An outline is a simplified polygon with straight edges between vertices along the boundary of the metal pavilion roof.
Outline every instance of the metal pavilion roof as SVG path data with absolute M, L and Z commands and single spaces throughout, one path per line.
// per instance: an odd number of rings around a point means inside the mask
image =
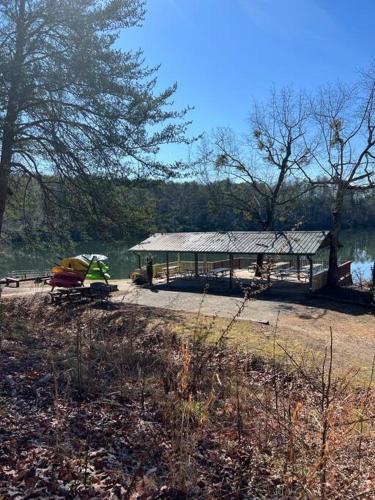
M 329 231 L 262 231 L 252 232 L 234 231 L 232 232 L 196 232 L 174 233 L 157 233 L 131 248 L 130 251 L 139 252 L 176 252 L 199 253 L 221 253 L 244 254 L 256 254 L 260 253 L 282 255 L 313 255 L 321 248 L 328 245 L 328 239 Z

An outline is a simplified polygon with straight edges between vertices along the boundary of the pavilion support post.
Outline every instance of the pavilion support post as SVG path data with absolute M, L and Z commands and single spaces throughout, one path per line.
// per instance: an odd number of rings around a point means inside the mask
M 313 260 L 311 256 L 307 256 L 307 258 L 309 262 L 309 290 L 311 294 L 313 290 Z
M 301 265 L 300 255 L 297 255 L 297 275 L 298 281 L 300 281 L 300 277 Z
M 233 254 L 229 254 L 229 261 L 230 269 L 230 273 L 229 286 L 231 290 L 233 286 L 233 269 L 234 265 L 233 258 Z
M 138 268 L 141 269 L 141 255 L 139 254 L 137 255 L 138 259 Z
M 199 272 L 198 259 L 198 255 L 196 252 L 194 255 L 195 271 L 195 277 L 198 278 L 199 276 Z
M 207 258 L 207 254 L 204 254 L 204 272 L 207 273 L 208 271 Z
M 169 263 L 169 252 L 166 252 L 166 271 L 167 283 L 171 282 L 170 281 Z

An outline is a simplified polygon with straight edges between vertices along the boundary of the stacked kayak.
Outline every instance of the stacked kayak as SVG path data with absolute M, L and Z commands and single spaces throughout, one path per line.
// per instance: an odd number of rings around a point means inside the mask
M 109 266 L 102 261 L 92 261 L 90 265 L 89 266 L 88 271 L 86 275 L 86 279 L 91 280 L 108 280 L 110 277 L 109 270 Z
M 108 265 L 103 262 L 108 258 L 102 255 L 93 254 L 91 255 L 81 255 L 74 257 L 62 259 L 59 264 L 52 268 L 52 277 L 49 284 L 53 287 L 69 288 L 82 287 L 85 279 L 94 280 L 106 280 L 110 278 Z
M 71 270 L 79 272 L 86 272 L 89 264 L 83 256 L 77 256 L 77 257 L 61 259 L 60 266 L 71 269 Z
M 52 277 L 49 282 L 52 287 L 70 288 L 81 287 L 85 279 L 84 273 L 80 271 L 76 271 L 66 267 L 62 266 L 57 266 L 52 269 Z
M 87 274 L 86 275 L 86 279 L 91 280 L 106 280 L 110 279 L 109 269 L 110 270 L 109 266 L 104 262 L 108 259 L 105 255 L 95 254 L 88 255 L 80 255 L 78 258 L 85 259 L 88 264 Z

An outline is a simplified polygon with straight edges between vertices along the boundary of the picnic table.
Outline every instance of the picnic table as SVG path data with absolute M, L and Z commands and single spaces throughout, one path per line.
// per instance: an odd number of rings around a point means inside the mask
M 282 269 L 276 272 L 275 274 L 277 278 L 277 279 L 281 279 L 281 280 L 285 278 L 290 276 L 292 274 L 296 272 L 296 270 L 292 268 L 288 269 Z
M 170 275 L 173 274 L 177 274 L 177 273 L 179 270 L 179 266 L 177 265 L 174 266 L 169 266 L 169 268 L 165 267 L 162 268 L 163 271 L 166 275 L 168 271 Z
M 324 266 L 320 263 L 313 263 L 312 266 L 314 271 L 323 267 Z M 304 271 L 309 271 L 310 267 L 310 265 L 305 265 L 304 267 L 303 265 L 301 269 Z
M 191 269 L 185 269 L 182 273 L 182 277 L 187 278 L 193 278 L 194 276 L 194 271 Z
M 59 288 L 55 291 L 50 291 L 51 302 L 52 304 L 59 305 L 63 303 L 78 303 L 85 300 L 94 301 L 104 301 L 108 300 L 112 292 L 118 291 L 117 285 L 109 285 L 102 283 L 93 283 L 89 287 L 81 286 L 83 287 L 63 288 Z
M 45 275 L 43 276 L 37 276 L 24 278 L 6 277 L 0 280 L 0 285 L 4 285 L 7 287 L 11 287 L 11 285 L 14 285 L 15 289 L 20 287 L 20 283 L 33 282 L 36 284 L 38 284 L 42 283 L 46 284 L 49 279 L 49 275 Z
M 218 268 L 214 268 L 211 270 L 211 274 L 215 277 L 218 277 L 220 274 L 223 278 L 227 273 L 230 273 L 230 268 L 224 267 L 220 267 Z
M 214 268 L 211 270 L 207 272 L 202 272 L 197 276 L 210 279 L 208 278 L 217 278 L 221 275 L 223 277 L 228 273 L 230 272 L 230 268 L 222 267 L 218 267 L 220 268 Z M 182 272 L 182 276 L 185 278 L 194 278 L 195 276 L 195 271 L 191 269 L 186 269 Z
M 288 277 L 292 275 L 295 275 L 304 278 L 305 280 L 308 278 L 308 274 L 309 266 L 303 266 L 299 271 L 295 268 L 282 269 L 278 270 L 275 274 L 277 278 L 277 279 L 281 279 L 281 280 Z
M 276 272 L 282 269 L 286 269 L 290 266 L 290 262 L 286 261 L 282 261 L 278 262 L 273 262 L 270 267 L 272 271 Z M 256 262 L 252 262 L 248 267 L 248 271 L 256 271 L 258 266 Z M 264 267 L 267 267 L 269 263 L 265 262 L 264 263 Z
M 177 270 L 179 269 L 179 266 L 177 265 L 173 266 L 169 266 L 169 268 L 165 267 L 161 268 L 164 270 L 162 271 L 167 271 L 168 268 L 170 270 L 168 271 Z
M 279 270 L 288 268 L 290 265 L 291 264 L 287 261 L 279 261 L 281 262 L 277 262 L 273 263 L 272 268 L 276 270 Z

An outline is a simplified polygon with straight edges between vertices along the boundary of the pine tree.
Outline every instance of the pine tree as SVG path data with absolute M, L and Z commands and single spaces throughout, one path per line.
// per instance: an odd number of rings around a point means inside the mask
M 122 29 L 140 25 L 144 16 L 144 2 L 140 0 L 0 0 L 0 122 L 2 141 L 0 164 L 0 234 L 2 229 L 4 212 L 9 194 L 9 180 L 12 174 L 29 176 L 39 183 L 45 196 L 58 200 L 56 186 L 45 181 L 47 173 L 73 191 L 84 191 L 92 176 L 115 177 L 147 174 L 172 173 L 174 165 L 166 166 L 155 158 L 161 144 L 185 141 L 187 123 L 183 120 L 187 110 L 173 111 L 170 107 L 170 99 L 176 89 L 175 84 L 158 94 L 155 89 L 157 68 L 150 68 L 144 65 L 142 52 L 120 50 L 116 44 Z

